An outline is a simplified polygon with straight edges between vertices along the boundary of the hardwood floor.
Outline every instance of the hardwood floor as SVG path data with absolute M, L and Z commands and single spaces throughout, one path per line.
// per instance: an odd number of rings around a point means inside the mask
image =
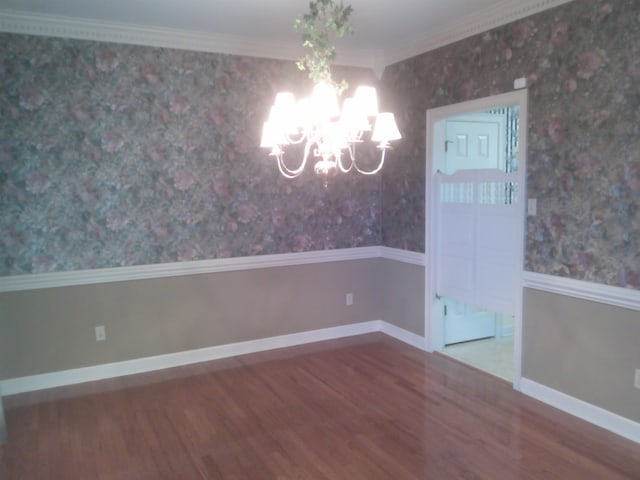
M 513 391 L 510 384 L 439 355 L 424 353 L 381 334 L 374 334 L 243 356 L 151 373 L 13 396 L 5 398 L 9 443 L 0 448 L 0 479 L 356 479 L 640 479 L 640 446 Z

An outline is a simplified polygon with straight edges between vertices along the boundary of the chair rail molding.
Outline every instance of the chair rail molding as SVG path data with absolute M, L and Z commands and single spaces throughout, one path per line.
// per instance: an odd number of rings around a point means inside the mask
M 524 287 L 596 302 L 631 309 L 636 311 L 640 311 L 640 290 L 607 285 L 574 279 L 531 272 L 524 272 L 523 277 L 523 285 Z
M 331 262 L 376 258 L 382 257 L 381 247 L 373 246 L 317 251 L 225 258 L 192 261 L 106 268 L 71 271 L 28 274 L 0 277 L 0 293 L 6 292 L 68 286 L 126 281 L 188 275 L 224 272 Z

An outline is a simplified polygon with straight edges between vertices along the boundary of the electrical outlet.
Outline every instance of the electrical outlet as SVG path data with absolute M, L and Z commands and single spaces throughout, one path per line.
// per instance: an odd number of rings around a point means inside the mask
M 352 306 L 354 302 L 353 295 L 353 293 L 347 293 L 346 296 L 346 305 L 348 306 Z
M 640 389 L 640 369 L 636 369 L 635 372 L 635 378 L 634 387 L 638 389 Z
M 105 327 L 103 326 L 97 326 L 96 325 L 95 330 L 96 341 L 106 341 L 106 336 Z

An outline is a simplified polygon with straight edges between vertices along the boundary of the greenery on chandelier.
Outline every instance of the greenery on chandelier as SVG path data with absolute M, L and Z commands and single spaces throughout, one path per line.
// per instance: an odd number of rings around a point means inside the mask
M 332 33 L 336 38 L 340 38 L 347 34 L 352 34 L 354 30 L 348 19 L 353 10 L 350 5 L 344 6 L 342 2 L 338 5 L 332 0 L 312 0 L 309 5 L 309 13 L 305 14 L 302 19 L 296 19 L 294 26 L 295 31 L 302 32 L 303 45 L 312 51 L 299 60 L 296 64 L 300 70 L 309 72 L 309 78 L 315 83 L 326 82 L 334 85 L 339 94 L 348 89 L 348 84 L 343 80 L 339 83 L 334 82 L 331 75 L 330 64 L 335 58 L 336 50 L 330 39 Z

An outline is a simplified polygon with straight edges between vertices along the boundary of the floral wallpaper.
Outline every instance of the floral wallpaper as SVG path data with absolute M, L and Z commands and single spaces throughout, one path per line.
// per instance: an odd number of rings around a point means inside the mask
M 364 246 L 381 244 L 381 178 L 345 175 L 331 179 L 326 189 L 313 173 L 291 181 L 281 177 L 267 151 L 258 147 L 262 125 L 277 90 L 291 90 L 301 96 L 311 90 L 310 82 L 291 62 L 146 47 L 0 33 L 0 276 L 23 274 Z M 344 69 L 336 74 L 355 84 L 375 82 L 372 72 L 359 69 Z
M 640 290 L 640 3 L 636 0 L 575 0 L 562 6 L 387 67 L 383 79 L 387 99 L 396 114 L 404 137 L 396 149 L 397 165 L 383 173 L 383 245 L 424 252 L 426 109 L 510 91 L 515 78 L 527 77 L 529 86 L 527 189 L 529 198 L 537 198 L 538 214 L 527 218 L 525 270 Z
M 527 196 L 538 199 L 538 215 L 527 219 L 525 269 L 640 290 L 640 3 L 634 0 L 575 0 L 562 6 L 387 67 L 382 80 L 382 105 L 395 112 L 403 136 L 389 156 L 382 178 L 347 175 L 333 178 L 326 189 L 312 173 L 291 181 L 281 177 L 268 153 L 258 147 L 261 126 L 276 92 L 287 88 L 302 96 L 311 86 L 291 62 L 217 54 L 0 33 L 0 276 L 374 245 L 424 252 L 425 134 L 427 109 L 512 90 L 513 79 L 526 76 L 529 84 Z M 338 74 L 352 83 L 376 83 L 370 71 L 343 68 Z

